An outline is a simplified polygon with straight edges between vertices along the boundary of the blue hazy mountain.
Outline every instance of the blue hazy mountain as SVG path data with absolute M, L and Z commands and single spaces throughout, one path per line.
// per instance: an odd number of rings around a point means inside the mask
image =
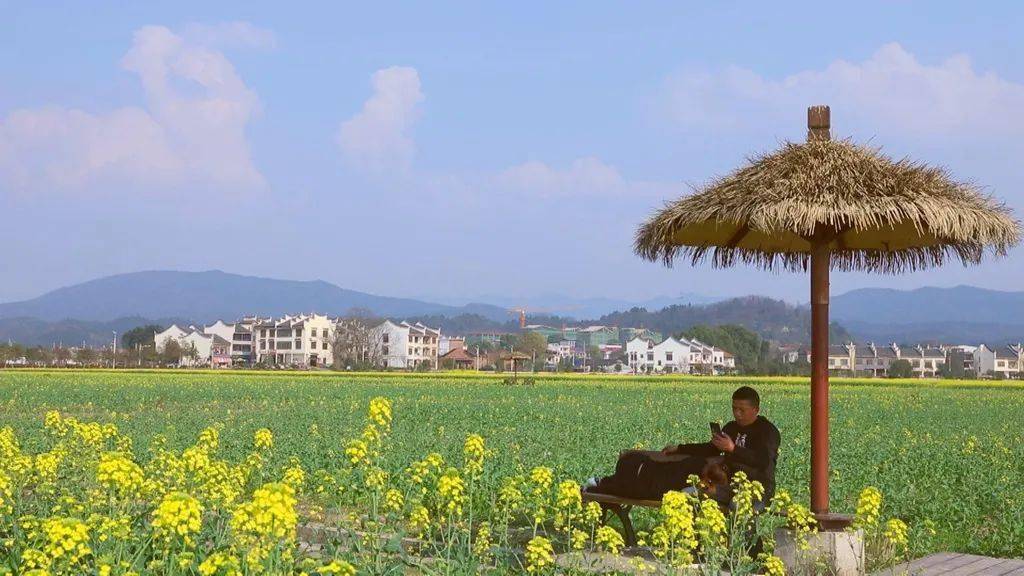
M 239 275 L 216 270 L 199 272 L 165 271 L 147 271 L 109 276 L 54 290 L 33 299 L 0 304 L 0 318 L 31 318 L 52 322 L 66 319 L 107 322 L 124 317 L 158 318 L 184 318 L 196 322 L 211 322 L 217 319 L 232 320 L 248 314 L 269 316 L 288 313 L 313 312 L 331 315 L 342 315 L 355 308 L 366 309 L 379 316 L 396 317 L 436 314 L 453 315 L 471 313 L 502 321 L 508 318 L 506 310 L 495 306 L 476 304 L 452 306 L 410 299 L 381 296 L 345 289 L 324 281 L 294 281 Z
M 1004 343 L 1024 340 L 1024 292 L 1001 291 L 968 286 L 957 286 L 948 288 L 926 287 L 910 290 L 875 288 L 858 289 L 832 297 L 830 305 L 831 319 L 842 324 L 860 340 L 909 342 L 939 342 L 955 344 Z

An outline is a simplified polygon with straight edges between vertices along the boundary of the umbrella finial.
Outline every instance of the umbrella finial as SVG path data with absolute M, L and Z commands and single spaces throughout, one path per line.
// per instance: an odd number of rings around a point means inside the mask
M 830 129 L 830 106 L 822 105 L 808 107 L 807 120 L 808 132 L 807 141 L 831 140 Z

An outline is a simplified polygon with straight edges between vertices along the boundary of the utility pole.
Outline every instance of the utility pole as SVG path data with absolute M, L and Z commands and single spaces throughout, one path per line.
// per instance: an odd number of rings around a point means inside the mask
M 117 335 L 116 331 L 112 331 L 113 336 L 112 341 L 112 368 L 116 368 L 117 339 Z
M 514 349 L 514 345 L 510 345 L 511 359 L 514 375 L 514 380 L 518 379 L 517 378 L 517 369 Z

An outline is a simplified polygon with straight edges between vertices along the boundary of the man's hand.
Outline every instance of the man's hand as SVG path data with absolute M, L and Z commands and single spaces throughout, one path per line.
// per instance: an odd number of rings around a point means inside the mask
M 726 434 L 723 432 L 712 435 L 711 443 L 720 450 L 729 453 L 733 452 L 735 445 L 732 439 Z

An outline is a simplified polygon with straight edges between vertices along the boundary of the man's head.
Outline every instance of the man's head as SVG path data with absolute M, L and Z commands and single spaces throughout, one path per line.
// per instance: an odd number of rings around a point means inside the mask
M 741 426 L 746 426 L 755 422 L 759 413 L 760 403 L 760 399 L 757 391 L 748 386 L 744 386 L 737 389 L 732 396 L 732 410 L 734 420 Z

